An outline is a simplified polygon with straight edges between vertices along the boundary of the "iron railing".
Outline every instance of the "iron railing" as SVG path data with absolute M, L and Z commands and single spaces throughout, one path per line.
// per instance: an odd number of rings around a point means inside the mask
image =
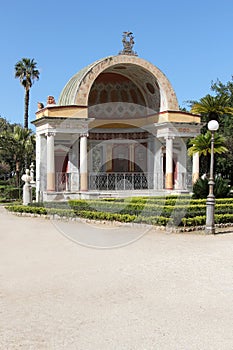
M 127 173 L 113 172 L 108 173 L 104 172 L 90 172 L 88 175 L 88 188 L 93 191 L 97 190 L 101 191 L 129 190 L 136 190 L 153 189 L 160 190 L 165 188 L 165 176 L 160 173 L 146 173 L 142 172 L 134 173 L 125 172 Z M 75 191 L 79 190 L 79 177 L 78 173 L 72 173 L 56 172 L 56 192 L 71 191 Z M 183 172 L 184 173 L 177 173 L 174 189 L 179 189 L 186 190 L 192 188 L 192 174 Z
M 153 188 L 153 174 L 147 173 L 120 173 L 117 172 L 113 173 L 89 173 L 89 190 L 104 190 L 108 191 L 115 190 L 133 190 L 148 189 Z

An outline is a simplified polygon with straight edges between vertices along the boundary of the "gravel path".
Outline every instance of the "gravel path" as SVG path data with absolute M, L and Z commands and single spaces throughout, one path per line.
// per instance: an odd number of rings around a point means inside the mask
M 188 234 L 168 234 L 151 230 L 133 243 L 117 249 L 94 249 L 83 246 L 64 236 L 52 221 L 36 218 L 17 217 L 1 208 L 0 213 L 0 349 L 47 350 L 63 349 L 68 350 L 186 350 L 233 350 L 233 233 L 211 236 Z M 126 232 L 130 237 L 135 231 L 135 227 L 119 227 L 119 233 Z M 73 223 L 81 233 L 91 228 L 81 223 Z M 95 225 L 91 229 L 98 233 L 102 226 Z M 108 230 L 105 226 L 105 235 Z

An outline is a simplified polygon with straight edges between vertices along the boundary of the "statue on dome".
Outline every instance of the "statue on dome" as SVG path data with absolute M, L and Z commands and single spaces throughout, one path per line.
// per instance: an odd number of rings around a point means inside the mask
M 37 104 L 38 110 L 43 109 L 44 108 L 44 104 L 42 102 L 38 102 Z
M 47 105 L 55 105 L 56 104 L 55 99 L 53 96 L 48 96 L 47 99 Z
M 135 44 L 134 40 L 133 33 L 129 31 L 125 31 L 127 32 L 123 32 L 123 37 L 122 41 L 123 45 L 123 50 L 119 52 L 119 55 L 130 55 L 137 56 L 137 53 L 133 50 L 134 42 Z

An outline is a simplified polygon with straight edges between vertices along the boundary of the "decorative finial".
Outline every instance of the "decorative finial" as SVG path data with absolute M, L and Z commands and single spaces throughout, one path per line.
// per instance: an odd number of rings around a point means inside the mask
M 122 41 L 123 45 L 123 50 L 119 52 L 119 55 L 128 55 L 137 56 L 137 54 L 134 50 L 133 52 L 133 46 L 135 42 L 134 41 L 133 33 L 129 31 L 125 32 L 123 32 L 123 37 Z

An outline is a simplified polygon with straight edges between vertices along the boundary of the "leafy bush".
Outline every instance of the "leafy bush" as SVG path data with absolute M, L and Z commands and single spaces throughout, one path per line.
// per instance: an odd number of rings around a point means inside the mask
M 173 222 L 171 218 L 169 218 L 161 216 L 138 216 L 135 220 L 136 223 L 143 223 L 147 224 L 152 225 L 166 226 L 168 224 Z
M 8 205 L 10 206 L 6 206 L 6 209 L 13 212 L 26 213 L 36 214 L 41 215 L 55 215 L 69 217 L 74 217 L 75 215 L 73 211 L 74 210 L 64 209 L 50 208 L 40 207 L 36 207 L 21 205 Z
M 220 176 L 216 176 L 214 182 L 215 180 L 214 190 L 214 194 L 216 198 L 223 198 L 229 195 L 230 191 L 229 182 L 229 180 L 224 179 Z M 205 179 L 199 178 L 196 182 L 193 187 L 193 198 L 207 198 L 207 197 L 209 193 L 209 183 L 208 185 L 209 179 L 207 178 L 203 178 Z
M 22 188 L 15 187 L 11 186 L 1 185 L 0 188 L 0 197 L 4 197 L 7 200 L 19 199 L 22 198 Z
M 206 216 L 204 214 L 203 216 L 199 216 L 184 218 L 181 220 L 180 226 L 201 226 L 205 224 L 206 220 Z
M 136 216 L 135 215 L 110 213 L 102 212 L 84 211 L 80 211 L 79 214 L 80 217 L 88 219 L 101 220 L 117 221 L 122 222 L 131 222 L 135 220 L 136 218 Z
M 34 207 L 22 205 L 9 205 L 11 206 L 6 206 L 5 208 L 10 211 L 15 212 L 24 213 L 22 212 L 29 213 L 42 215 L 46 215 L 47 213 L 47 212 L 46 208 L 40 207 Z
M 28 206 L 18 205 L 8 205 L 6 208 L 11 211 L 19 212 L 23 212 L 42 215 L 58 215 L 64 217 L 80 217 L 95 220 L 105 220 L 125 222 L 134 222 L 141 223 L 164 226 L 168 225 L 183 226 L 200 226 L 205 224 L 206 216 L 206 199 L 196 199 L 189 201 L 185 199 L 176 200 L 172 199 L 174 204 L 164 205 L 163 201 L 160 205 L 146 199 L 143 200 L 135 198 L 133 202 L 131 199 L 121 199 L 121 201 L 106 201 L 105 199 L 95 200 L 73 200 L 68 202 L 50 202 L 42 204 L 40 203 L 34 203 Z M 233 199 L 227 198 L 216 199 L 215 212 L 215 223 L 226 223 L 233 222 Z M 171 203 L 169 198 L 169 203 Z
M 215 214 L 215 223 L 218 224 L 232 223 L 233 221 L 233 214 Z

